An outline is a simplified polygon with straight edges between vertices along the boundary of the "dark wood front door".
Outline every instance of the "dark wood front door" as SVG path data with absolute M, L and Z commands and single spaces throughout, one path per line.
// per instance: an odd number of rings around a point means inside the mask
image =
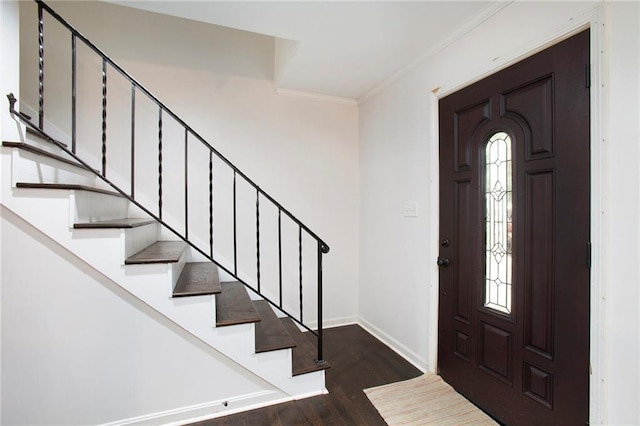
M 438 370 L 440 375 L 458 391 L 499 421 L 509 425 L 585 425 L 588 421 L 589 373 L 589 302 L 590 176 L 588 68 L 589 64 L 589 32 L 585 31 L 470 86 L 440 100 L 440 254 Z

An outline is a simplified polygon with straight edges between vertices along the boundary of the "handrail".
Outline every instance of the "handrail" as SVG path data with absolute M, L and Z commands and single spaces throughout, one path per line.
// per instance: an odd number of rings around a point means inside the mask
M 285 208 L 210 144 L 183 120 L 119 65 L 110 58 L 50 7 L 41 0 L 34 0 L 38 7 L 38 58 L 39 62 L 38 85 L 38 124 L 33 123 L 30 117 L 15 109 L 16 99 L 12 93 L 8 95 L 10 112 L 68 154 L 123 196 L 133 203 L 198 252 L 293 320 L 303 328 L 317 336 L 318 342 L 318 357 L 316 362 L 320 364 L 324 363 L 322 353 L 322 274 L 322 256 L 329 252 L 329 246 L 315 233 Z M 53 17 L 71 33 L 72 62 L 71 67 L 71 148 L 49 136 L 44 129 L 45 120 L 44 101 L 45 90 L 44 83 L 44 10 Z M 76 123 L 77 119 L 76 100 L 77 57 L 76 52 L 77 40 L 81 41 L 102 59 L 102 87 L 101 170 L 96 170 L 76 153 Z M 107 128 L 106 123 L 108 91 L 107 73 L 108 67 L 113 68 L 131 84 L 131 189 L 129 194 L 106 177 L 107 165 L 106 151 L 107 137 Z M 158 106 L 158 214 L 154 213 L 151 208 L 142 204 L 135 196 L 134 187 L 135 153 L 135 127 L 136 95 L 138 91 Z M 185 157 L 184 172 L 185 186 L 184 190 L 185 226 L 185 236 L 162 218 L 163 204 L 163 114 L 171 117 L 184 131 L 184 149 Z M 189 237 L 188 214 L 188 156 L 189 134 L 196 138 L 209 152 L 209 253 L 198 245 Z M 233 271 L 214 258 L 213 219 L 213 154 L 233 171 Z M 238 269 L 236 217 L 236 181 L 239 177 L 255 189 L 256 229 L 256 265 L 257 290 L 238 275 Z M 278 238 L 279 300 L 277 304 L 261 293 L 260 256 L 260 197 L 269 202 L 278 209 Z M 283 308 L 282 275 L 282 239 L 281 216 L 283 212 L 298 228 L 299 293 L 300 299 L 299 318 Z M 303 255 L 302 230 L 317 242 L 317 287 L 318 295 L 317 330 L 312 329 L 304 323 L 302 308 L 303 278 L 302 271 Z

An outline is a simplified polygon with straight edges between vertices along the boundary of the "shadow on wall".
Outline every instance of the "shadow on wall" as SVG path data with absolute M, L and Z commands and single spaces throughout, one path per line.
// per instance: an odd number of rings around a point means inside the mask
M 79 2 L 58 1 L 50 3 L 54 10 L 113 59 L 117 61 L 132 61 L 201 70 L 215 74 L 273 80 L 274 68 L 275 38 L 268 36 L 170 16 L 102 2 Z M 37 66 L 37 7 L 34 1 L 20 1 L 22 53 L 27 45 L 33 52 L 33 66 Z M 54 19 L 45 19 L 45 25 L 54 23 Z

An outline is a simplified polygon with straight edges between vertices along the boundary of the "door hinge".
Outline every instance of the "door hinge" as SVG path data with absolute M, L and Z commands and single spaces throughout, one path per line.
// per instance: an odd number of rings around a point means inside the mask
M 591 77 L 590 64 L 586 64 L 585 67 L 585 72 L 586 80 L 585 82 L 586 88 L 590 88 L 591 84 Z
M 588 242 L 587 245 L 587 266 L 590 270 L 592 266 L 592 246 L 591 242 Z

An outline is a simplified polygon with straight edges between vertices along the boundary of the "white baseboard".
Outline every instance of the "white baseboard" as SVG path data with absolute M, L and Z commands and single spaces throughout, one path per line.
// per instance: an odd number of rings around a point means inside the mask
M 428 370 L 426 359 L 420 356 L 377 327 L 361 317 L 358 319 L 358 324 L 375 337 L 386 345 L 395 352 L 424 373 Z
M 115 426 L 132 425 L 153 424 L 180 425 L 214 418 L 260 408 L 293 400 L 293 397 L 282 397 L 282 393 L 268 390 L 235 397 L 223 400 L 218 400 L 174 409 L 116 421 L 104 424 L 103 426 Z
M 357 324 L 359 322 L 355 316 L 350 316 L 346 317 L 341 317 L 329 319 L 323 319 L 323 329 L 333 328 L 338 327 Z M 317 330 L 317 321 L 310 321 L 306 324 L 313 330 Z

